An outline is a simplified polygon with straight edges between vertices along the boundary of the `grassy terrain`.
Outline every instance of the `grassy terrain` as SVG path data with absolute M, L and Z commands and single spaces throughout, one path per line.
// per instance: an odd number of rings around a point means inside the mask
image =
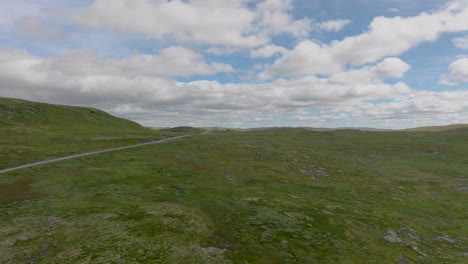
M 160 145 L 148 146 L 40 166 L 0 175 L 0 263 L 261 263 L 468 263 L 467 188 L 464 184 L 468 173 L 468 128 L 441 132 L 380 132 L 344 131 L 317 132 L 298 129 L 273 129 L 247 132 L 214 132 Z
M 468 124 L 452 124 L 454 125 L 439 126 L 435 126 L 421 127 L 406 129 L 403 131 L 409 131 L 428 132 L 437 132 L 453 130 L 453 129 L 468 128 Z
M 144 141 L 160 139 L 183 134 L 176 131 L 157 131 L 143 127 L 135 122 L 115 117 L 100 110 L 91 108 L 45 104 L 16 99 L 0 98 L 0 169 L 37 161 L 79 153 L 138 143 Z

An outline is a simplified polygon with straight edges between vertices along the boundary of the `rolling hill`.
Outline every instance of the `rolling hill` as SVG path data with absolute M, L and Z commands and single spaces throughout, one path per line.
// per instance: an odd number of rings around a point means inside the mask
M 60 105 L 41 103 L 17 99 L 0 98 L 0 128 L 15 128 L 36 129 L 62 131 L 92 131 L 96 132 L 113 131 L 121 131 L 143 133 L 149 133 L 153 131 L 146 128 L 135 122 L 113 116 L 99 109 L 83 107 Z
M 463 128 L 468 128 L 468 124 L 451 124 L 453 125 L 437 126 L 418 127 L 416 128 L 404 129 L 403 131 L 423 132 L 437 132 L 446 131 Z
M 165 138 L 183 134 L 172 131 L 156 131 L 150 128 L 146 128 L 135 122 L 113 116 L 101 110 L 93 108 L 49 104 L 9 98 L 0 98 L 0 169 L 21 165 L 33 162 L 85 152 L 123 146 Z

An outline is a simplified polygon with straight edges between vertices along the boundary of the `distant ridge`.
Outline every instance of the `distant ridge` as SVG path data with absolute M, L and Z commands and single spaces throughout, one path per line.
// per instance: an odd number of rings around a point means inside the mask
M 446 131 L 463 128 L 468 128 L 468 124 L 451 124 L 453 125 L 437 126 L 418 127 L 416 128 L 404 129 L 401 131 L 410 131 L 419 132 L 417 131 L 424 132 L 437 132 Z
M 197 128 L 186 126 L 179 126 L 181 127 L 176 127 L 170 128 L 160 129 L 160 131 L 172 132 L 185 133 L 191 133 L 189 134 L 196 133 L 201 133 L 207 130 L 201 128 Z
M 282 128 L 286 128 L 295 129 L 293 128 L 300 129 L 304 129 L 314 131 L 328 131 L 347 130 L 370 131 L 381 132 L 392 131 L 394 130 L 388 129 L 382 129 L 366 127 L 349 127 L 329 128 L 325 128 L 305 127 L 261 127 L 257 128 L 253 128 L 245 129 L 251 131 L 260 130 L 275 129 Z

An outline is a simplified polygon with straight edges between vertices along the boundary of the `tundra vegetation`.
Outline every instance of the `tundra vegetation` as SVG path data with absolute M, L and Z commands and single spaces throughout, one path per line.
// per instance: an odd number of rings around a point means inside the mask
M 468 127 L 438 132 L 369 132 L 350 130 L 320 132 L 301 129 L 275 129 L 252 131 L 221 131 L 185 138 L 165 144 L 147 146 L 74 159 L 0 174 L 0 263 L 285 263 L 466 263 L 468 252 L 467 198 L 468 154 Z M 175 131 L 149 131 L 130 122 L 120 130 L 112 129 L 79 130 L 67 125 L 49 130 L 32 122 L 19 126 L 2 124 L 2 133 L 10 137 L 1 139 L 2 168 L 46 157 L 91 150 L 135 142 L 150 138 L 165 137 L 192 129 L 182 128 Z M 83 109 L 85 117 L 93 116 L 89 109 Z M 4 132 L 13 127 L 17 132 Z

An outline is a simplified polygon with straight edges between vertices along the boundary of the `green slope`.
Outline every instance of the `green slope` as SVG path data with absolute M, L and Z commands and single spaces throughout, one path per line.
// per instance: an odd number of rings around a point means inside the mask
M 386 132 L 336 131 L 318 132 L 299 129 L 273 129 L 247 132 L 216 132 L 156 146 L 150 146 L 61 162 L 0 175 L 0 234 L 0 263 L 139 263 L 260 264 L 282 263 L 311 264 L 354 263 L 411 264 L 433 263 L 442 264 L 465 263 L 468 250 L 468 228 L 466 224 L 468 160 L 468 130 L 460 129 L 443 132 Z
M 54 130 L 67 131 L 116 131 L 114 130 L 137 132 L 149 132 L 151 131 L 135 122 L 113 116 L 103 111 L 93 108 L 70 106 L 41 103 L 17 99 L 0 98 L 0 126 L 3 128 L 8 127 L 32 129 Z
M 17 99 L 0 98 L 0 169 L 42 160 L 73 154 L 134 144 L 144 141 L 160 139 L 177 135 L 177 133 L 157 131 L 144 127 L 135 122 L 116 117 L 95 108 L 80 107 L 40 103 Z
M 463 128 L 468 128 L 468 124 L 451 124 L 453 125 L 440 126 L 436 126 L 420 127 L 408 129 L 404 129 L 403 131 L 410 131 L 429 132 L 438 132 L 451 130 Z

